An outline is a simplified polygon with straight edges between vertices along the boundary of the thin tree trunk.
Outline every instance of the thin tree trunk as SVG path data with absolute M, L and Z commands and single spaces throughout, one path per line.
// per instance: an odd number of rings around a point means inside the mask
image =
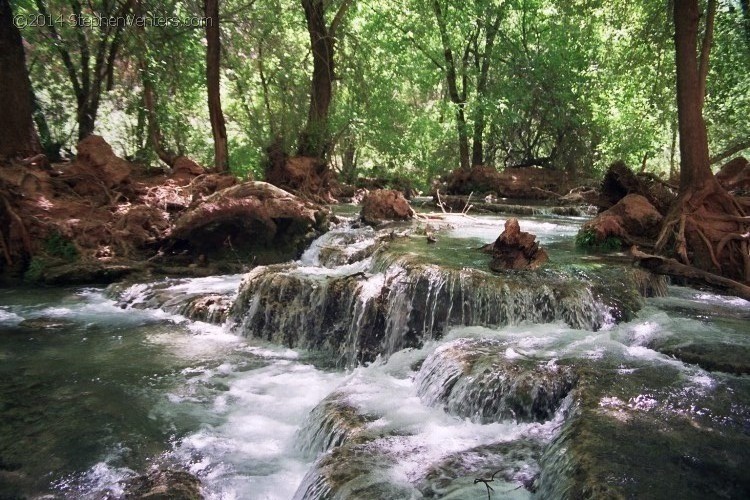
M 32 110 L 32 116 L 37 128 L 42 149 L 45 154 L 48 158 L 50 162 L 59 161 L 59 153 L 60 143 L 53 143 L 51 131 L 48 123 L 34 91 L 32 86 L 30 95 Z
M 208 93 L 208 105 L 214 143 L 215 157 L 215 168 L 217 172 L 229 172 L 228 142 L 224 117 L 221 106 L 220 91 L 220 58 L 221 50 L 218 0 L 205 0 L 205 15 L 207 19 L 206 29 L 207 47 L 207 64 L 206 69 Z
M 310 103 L 307 123 L 301 136 L 298 153 L 304 156 L 323 158 L 328 150 L 328 114 L 332 96 L 332 85 L 334 73 L 334 38 L 329 35 L 325 19 L 325 7 L 322 0 L 301 0 L 305 15 L 310 39 L 313 62 L 313 70 L 310 93 Z
M 676 168 L 676 159 L 677 141 L 678 127 L 677 123 L 673 120 L 671 124 L 671 133 L 672 131 L 670 150 L 670 165 L 669 178 L 670 180 L 675 179 L 677 171 Z
M 353 0 L 343 0 L 329 26 L 326 24 L 325 15 L 326 2 L 322 0 L 301 0 L 302 5 L 305 15 L 311 46 L 311 51 L 313 59 L 313 72 L 311 81 L 310 104 L 307 123 L 300 137 L 298 148 L 298 154 L 317 158 L 322 160 L 326 157 L 331 147 L 329 129 L 329 111 L 333 93 L 333 83 L 335 76 L 334 56 L 337 31 Z
M 434 0 L 433 7 L 438 25 L 446 66 L 446 82 L 448 89 L 450 99 L 456 106 L 456 111 L 457 129 L 459 141 L 459 153 L 460 165 L 462 169 L 466 169 L 470 168 L 469 147 L 467 125 L 465 114 L 465 107 L 466 99 L 464 87 L 464 96 L 458 92 L 456 65 L 448 34 L 445 20 L 439 0 Z
M 490 66 L 496 35 L 498 31 L 501 19 L 501 13 L 498 12 L 493 22 L 486 27 L 485 38 L 485 49 L 481 64 L 480 71 L 477 83 L 477 98 L 479 102 L 474 118 L 473 140 L 472 147 L 472 165 L 480 165 L 484 164 L 483 136 L 485 125 L 485 111 L 482 101 L 486 92 Z M 477 53 L 475 57 L 480 57 Z
M 696 58 L 698 22 L 700 15 L 697 0 L 674 0 L 676 67 L 677 91 L 681 168 L 680 191 L 684 192 L 701 187 L 713 177 L 710 169 L 706 126 L 702 115 L 703 91 L 704 86 L 701 81 L 698 62 Z
M 144 107 L 146 111 L 148 126 L 148 136 L 152 147 L 160 160 L 170 167 L 174 166 L 177 155 L 165 148 L 163 135 L 160 126 L 156 110 L 156 97 L 152 78 L 150 74 L 146 55 L 139 62 L 143 87 L 143 93 Z
M 21 156 L 25 157 L 40 153 L 41 148 L 32 117 L 31 85 L 25 63 L 25 55 L 21 35 L 18 29 L 12 22 L 13 14 L 8 0 L 0 0 L 0 76 L 0 108 L 3 114 L 3 118 L 0 122 L 0 157 L 8 158 Z

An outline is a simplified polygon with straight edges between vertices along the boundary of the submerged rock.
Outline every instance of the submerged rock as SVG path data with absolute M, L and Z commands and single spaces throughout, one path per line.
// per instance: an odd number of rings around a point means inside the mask
M 750 392 L 750 384 L 742 378 L 708 379 L 704 377 L 691 381 L 676 363 L 638 361 L 608 366 L 605 360 L 598 365 L 590 364 L 586 367 L 574 392 L 573 410 L 553 444 L 545 451 L 541 461 L 542 469 L 537 494 L 544 498 L 567 499 L 628 498 L 747 498 L 750 493 L 750 479 L 745 472 L 750 460 L 750 437 L 747 432 L 750 415 L 746 406 L 736 404 L 737 399 L 745 400 Z
M 175 500 L 200 500 L 204 498 L 201 492 L 201 483 L 193 474 L 183 471 L 168 469 L 157 469 L 145 475 L 139 476 L 128 481 L 125 487 L 124 499 Z
M 531 492 L 535 491 L 535 483 L 540 471 L 538 461 L 542 452 L 542 443 L 527 439 L 480 446 L 452 454 L 431 465 L 426 475 L 417 483 L 417 487 L 425 498 L 482 498 L 487 488 L 481 479 L 487 480 L 497 494 L 518 489 L 518 484 Z M 507 488 L 503 488 L 503 482 L 507 483 Z
M 376 225 L 385 221 L 394 220 L 405 220 L 413 218 L 414 213 L 409 204 L 401 192 L 394 190 L 379 189 L 368 193 L 364 198 L 362 204 L 361 217 L 364 222 L 371 225 Z
M 534 269 L 545 263 L 549 259 L 546 251 L 535 241 L 536 236 L 526 232 L 521 232 L 517 218 L 511 218 L 506 221 L 504 230 L 494 243 L 484 247 L 483 251 L 492 255 L 492 259 L 489 265 L 492 270 L 498 272 L 509 269 Z
M 398 464 L 398 457 L 382 448 L 371 444 L 338 447 L 323 455 L 315 462 L 303 480 L 294 496 L 294 500 L 316 500 L 375 499 L 417 498 L 418 490 L 405 481 L 398 481 L 390 475 L 382 473 Z
M 432 406 L 441 406 L 449 413 L 484 423 L 495 422 L 503 420 L 530 421 L 543 421 L 551 419 L 575 384 L 577 377 L 572 368 L 550 361 L 534 359 L 519 353 L 506 343 L 488 339 L 459 339 L 441 346 L 425 360 L 417 376 L 418 393 L 425 403 Z

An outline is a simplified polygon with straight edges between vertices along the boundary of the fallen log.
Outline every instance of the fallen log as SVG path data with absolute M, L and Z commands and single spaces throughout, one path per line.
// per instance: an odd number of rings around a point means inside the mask
M 677 260 L 655 255 L 647 254 L 638 250 L 635 246 L 630 249 L 630 254 L 632 255 L 639 266 L 655 273 L 683 278 L 691 282 L 708 285 L 750 301 L 750 287 L 740 282 L 727 278 L 678 262 Z

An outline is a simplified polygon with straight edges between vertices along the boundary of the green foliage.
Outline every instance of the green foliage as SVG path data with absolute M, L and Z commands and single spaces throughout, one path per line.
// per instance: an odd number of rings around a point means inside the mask
M 28 282 L 33 283 L 39 282 L 43 279 L 44 271 L 47 265 L 45 259 L 38 256 L 34 256 L 31 260 L 27 269 L 24 274 L 24 280 Z
M 74 244 L 69 240 L 64 237 L 58 232 L 54 232 L 45 239 L 43 247 L 45 253 L 50 256 L 60 258 L 70 262 L 75 260 L 78 256 L 78 252 Z
M 601 241 L 599 241 L 594 231 L 590 230 L 581 230 L 576 236 L 575 241 L 576 247 L 583 250 L 590 250 L 608 252 L 622 250 L 622 241 L 619 237 L 610 236 Z
M 674 71 L 673 23 L 664 2 L 609 2 L 582 0 L 471 0 L 464 2 L 439 0 L 462 87 L 466 80 L 464 106 L 470 138 L 475 118 L 484 114 L 484 162 L 499 169 L 541 158 L 545 166 L 584 176 L 595 175 L 617 158 L 639 167 L 645 158 L 647 171 L 664 172 L 677 168 L 678 144 L 673 139 L 676 123 Z M 434 178 L 458 166 L 457 108 L 448 96 L 444 53 L 432 0 L 375 1 L 353 2 L 337 33 L 334 89 L 329 128 L 332 136 L 330 163 L 348 181 L 360 176 L 406 177 L 425 190 Z M 303 11 L 298 0 L 222 1 L 222 98 L 230 144 L 230 164 L 237 175 L 261 177 L 266 146 L 278 138 L 287 153 L 294 154 L 307 117 L 312 61 Z M 97 129 L 121 154 L 157 166 L 142 97 L 144 78 L 154 82 L 156 113 L 166 149 L 210 165 L 213 146 L 206 102 L 204 33 L 201 28 L 148 26 L 140 30 L 131 25 L 123 31 L 111 88 L 102 93 Z M 713 155 L 750 136 L 750 43 L 738 1 L 720 2 L 711 57 L 705 111 Z M 61 23 L 57 43 L 45 29 L 29 27 L 21 30 L 27 44 L 31 81 L 51 131 L 51 140 L 73 148 L 76 138 L 76 98 L 58 50 L 61 42 L 69 51 L 76 67 L 83 63 L 79 34 L 92 44 L 99 32 Z M 135 2 L 153 16 L 201 16 L 201 2 L 178 0 Z M 488 20 L 501 15 L 485 91 L 476 89 Z M 41 0 L 51 14 L 70 15 L 71 3 L 66 0 Z M 93 0 L 82 5 L 88 16 L 122 3 Z M 17 14 L 34 15 L 38 12 L 37 0 L 19 0 L 14 5 Z M 326 9 L 329 24 L 342 0 L 332 0 Z

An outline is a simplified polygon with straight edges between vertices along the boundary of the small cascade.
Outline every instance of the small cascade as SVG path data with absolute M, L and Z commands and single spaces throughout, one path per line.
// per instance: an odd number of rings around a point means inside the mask
M 307 456 L 313 457 L 346 443 L 355 443 L 366 440 L 363 434 L 367 423 L 377 419 L 377 417 L 361 414 L 347 399 L 348 394 L 338 390 L 324 398 L 308 415 L 298 435 L 299 448 Z
M 425 360 L 417 376 L 418 393 L 426 405 L 443 407 L 448 413 L 483 423 L 494 422 L 509 419 L 522 422 L 543 421 L 551 419 L 575 384 L 577 378 L 571 367 L 558 365 L 553 361 L 535 359 L 522 353 L 507 343 L 494 339 L 466 339 L 462 338 L 442 345 Z
M 300 263 L 306 266 L 320 266 L 328 268 L 332 268 L 360 261 L 370 256 L 378 246 L 378 238 L 374 230 L 370 226 L 353 227 L 348 224 L 330 231 L 313 241 L 309 248 L 300 256 Z
M 334 356 L 341 367 L 374 360 L 379 355 L 388 356 L 404 348 L 420 346 L 427 340 L 440 338 L 450 327 L 463 325 L 498 326 L 531 322 L 538 323 L 563 322 L 575 328 L 598 330 L 609 321 L 613 311 L 595 298 L 588 283 L 568 275 L 521 273 L 496 275 L 470 268 L 458 269 L 418 262 L 416 258 L 408 256 L 390 260 L 379 252 L 370 259 L 332 269 L 291 264 L 259 267 L 247 275 L 229 315 L 237 332 L 292 347 L 323 351 Z
M 230 275 L 217 277 L 176 280 L 166 280 L 145 284 L 136 284 L 127 286 L 113 285 L 107 291 L 107 295 L 115 299 L 117 306 L 123 309 L 160 309 L 166 312 L 183 316 L 192 321 L 201 321 L 214 324 L 221 324 L 225 322 L 242 276 L 238 275 Z

